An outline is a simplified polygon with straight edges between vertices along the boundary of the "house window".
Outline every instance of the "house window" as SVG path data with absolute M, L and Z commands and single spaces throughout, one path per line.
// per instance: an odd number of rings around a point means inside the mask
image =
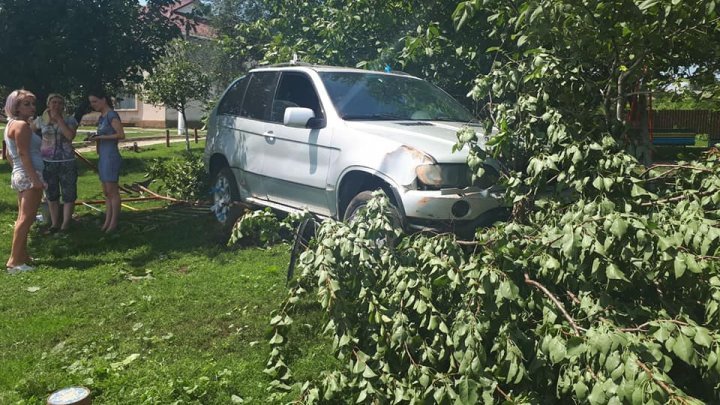
M 137 110 L 137 106 L 136 95 L 133 93 L 120 93 L 115 98 L 115 110 Z

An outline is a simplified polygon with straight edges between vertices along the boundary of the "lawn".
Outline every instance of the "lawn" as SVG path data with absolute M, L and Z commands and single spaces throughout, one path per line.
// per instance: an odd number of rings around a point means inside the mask
M 76 224 L 68 235 L 44 235 L 38 225 L 32 230 L 30 248 L 39 266 L 35 272 L 18 275 L 1 274 L 0 295 L 0 403 L 44 404 L 50 392 L 71 385 L 83 385 L 91 389 L 95 403 L 111 404 L 170 403 L 227 403 L 241 399 L 246 403 L 266 403 L 268 378 L 262 372 L 269 355 L 269 318 L 285 296 L 285 273 L 289 258 L 289 246 L 235 249 L 225 247 L 211 216 L 205 209 L 169 207 L 160 204 L 128 203 L 138 211 L 124 209 L 119 233 L 108 237 L 98 230 L 102 215 L 89 207 L 78 207 Z M 299 333 L 293 370 L 298 378 L 309 378 L 333 362 L 325 341 L 311 333 Z M 10 167 L 5 161 L 0 161 L 0 254 L 5 261 L 9 252 L 12 226 L 16 212 L 16 195 L 8 188 Z M 185 146 L 179 143 L 170 148 L 160 145 L 137 152 L 122 151 L 125 164 L 120 182 L 129 183 L 142 179 L 150 160 L 178 154 Z M 82 166 L 79 184 L 80 200 L 101 199 L 100 185 L 93 171 Z M 298 323 L 315 323 L 322 314 L 311 310 Z M 93 162 L 97 156 L 86 154 Z

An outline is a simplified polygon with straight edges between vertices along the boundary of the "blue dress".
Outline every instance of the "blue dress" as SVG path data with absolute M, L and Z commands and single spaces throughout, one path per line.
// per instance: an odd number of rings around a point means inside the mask
M 98 151 L 99 155 L 98 170 L 101 182 L 118 182 L 122 163 L 122 159 L 118 147 L 118 140 L 114 139 L 110 140 L 98 140 Z M 98 136 L 103 135 L 111 135 L 116 133 L 111 124 L 113 119 L 121 120 L 118 113 L 111 109 L 105 116 L 100 116 L 97 131 Z

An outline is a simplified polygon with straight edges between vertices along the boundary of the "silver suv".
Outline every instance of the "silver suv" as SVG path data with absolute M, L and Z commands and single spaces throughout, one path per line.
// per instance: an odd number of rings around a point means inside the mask
M 221 223 L 232 223 L 237 217 L 234 200 L 289 212 L 307 210 L 319 216 L 345 220 L 353 217 L 358 208 L 364 206 L 375 190 L 383 189 L 396 209 L 397 218 L 406 229 L 431 229 L 441 231 L 463 231 L 489 224 L 507 215 L 496 185 L 499 175 L 497 162 L 487 160 L 483 177 L 473 180 L 466 164 L 467 150 L 453 152 L 458 130 L 466 126 L 478 131 L 482 130 L 470 112 L 445 92 L 425 81 L 402 73 L 391 73 L 334 67 L 292 64 L 257 68 L 231 84 L 210 116 L 204 157 L 206 168 L 213 180 L 213 210 Z

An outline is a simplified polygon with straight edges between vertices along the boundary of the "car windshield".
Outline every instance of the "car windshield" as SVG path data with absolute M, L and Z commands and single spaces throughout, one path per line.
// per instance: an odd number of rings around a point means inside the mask
M 472 122 L 476 121 L 470 112 L 457 101 L 440 89 L 426 81 L 411 77 L 367 72 L 319 72 L 320 76 L 340 117 L 346 120 L 411 120 Z

